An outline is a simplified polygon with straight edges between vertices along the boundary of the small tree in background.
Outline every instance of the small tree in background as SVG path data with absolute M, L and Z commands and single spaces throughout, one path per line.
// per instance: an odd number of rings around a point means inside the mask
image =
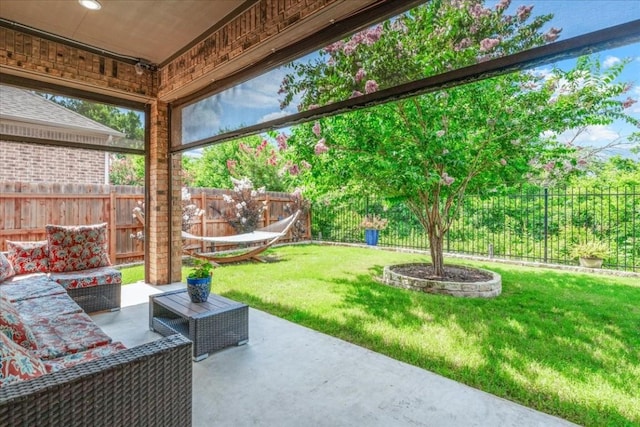
M 182 188 L 182 231 L 188 232 L 197 223 L 199 218 L 204 214 L 204 210 L 199 208 L 195 204 L 191 202 L 191 194 L 187 188 Z M 139 220 L 144 226 L 145 212 L 145 205 L 143 201 L 138 201 L 136 206 L 133 210 L 133 217 Z M 144 231 L 140 231 L 129 236 L 132 238 L 140 241 L 144 241 Z
M 250 178 L 239 179 L 231 178 L 234 185 L 231 194 L 222 195 L 229 208 L 223 214 L 226 221 L 233 227 L 237 234 L 247 233 L 255 230 L 263 219 L 263 213 L 266 208 L 266 201 L 257 199 L 264 197 L 265 191 L 264 187 L 255 190 Z

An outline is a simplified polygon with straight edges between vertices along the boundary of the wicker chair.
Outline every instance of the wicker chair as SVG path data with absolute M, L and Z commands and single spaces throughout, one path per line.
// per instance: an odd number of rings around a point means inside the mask
M 159 340 L 121 351 L 115 354 L 30 380 L 12 384 L 0 388 L 0 426 L 6 426 L 156 426 L 165 426 L 169 427 L 192 426 L 192 343 L 181 335 L 173 335 Z

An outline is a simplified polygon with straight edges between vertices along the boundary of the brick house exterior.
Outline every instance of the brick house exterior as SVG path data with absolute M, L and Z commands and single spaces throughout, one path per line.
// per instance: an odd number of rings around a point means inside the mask
M 36 136 L 48 139 L 75 142 L 85 142 L 102 145 L 115 138 L 123 138 L 123 134 L 74 112 L 31 92 L 14 87 L 0 85 L 0 130 L 5 134 L 28 137 Z M 88 184 L 108 184 L 108 174 L 109 166 L 107 153 L 101 151 L 50 145 L 52 146 L 9 141 L 0 141 L 0 162 L 3 166 L 0 170 L 0 181 L 53 182 Z

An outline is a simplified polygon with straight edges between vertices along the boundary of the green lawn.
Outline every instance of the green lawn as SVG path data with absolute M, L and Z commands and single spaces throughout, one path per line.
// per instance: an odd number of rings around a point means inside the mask
M 280 257 L 279 263 L 228 265 L 215 270 L 212 291 L 297 323 L 351 342 L 535 409 L 584 425 L 597 426 L 623 426 L 640 425 L 640 281 L 636 278 L 618 278 L 599 275 L 575 274 L 554 270 L 478 262 L 454 261 L 498 271 L 503 277 L 503 294 L 492 300 L 465 299 L 425 294 L 384 286 L 375 281 L 385 265 L 404 262 L 427 261 L 427 257 L 361 248 L 304 245 L 278 248 L 270 252 Z

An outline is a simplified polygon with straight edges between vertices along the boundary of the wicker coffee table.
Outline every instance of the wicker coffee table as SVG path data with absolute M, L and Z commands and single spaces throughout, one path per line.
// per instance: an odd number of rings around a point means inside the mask
M 149 325 L 151 330 L 166 336 L 179 333 L 190 339 L 193 343 L 193 357 L 196 362 L 205 359 L 210 353 L 232 345 L 241 345 L 248 342 L 248 306 L 244 304 L 213 294 L 203 303 L 192 303 L 185 289 L 150 296 L 149 311 Z

